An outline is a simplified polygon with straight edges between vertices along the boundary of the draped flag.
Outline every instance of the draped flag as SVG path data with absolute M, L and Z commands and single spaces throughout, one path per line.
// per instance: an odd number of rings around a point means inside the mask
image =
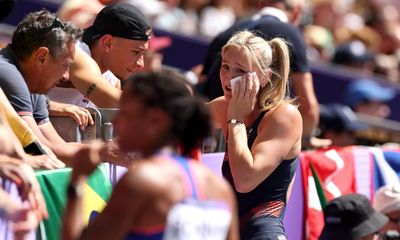
M 370 195 L 373 184 L 372 183 L 372 158 L 369 153 L 363 154 L 368 150 L 363 147 L 352 146 L 343 148 L 337 147 L 333 147 L 325 149 L 301 152 L 301 160 L 304 192 L 305 226 L 305 233 L 306 239 L 313 240 L 318 239 L 324 225 L 323 214 L 323 209 L 328 201 L 345 194 L 357 192 L 362 192 Z
M 37 177 L 46 202 L 47 209 L 49 214 L 49 218 L 41 223 L 37 232 L 37 239 L 48 239 L 55 240 L 60 238 L 60 233 L 63 213 L 65 208 L 67 199 L 66 196 L 66 190 L 69 180 L 71 172 L 71 168 L 66 168 L 62 169 L 37 171 L 36 174 Z M 84 222 L 88 223 L 92 211 L 101 212 L 109 198 L 112 190 L 111 184 L 102 166 L 100 166 L 89 178 L 84 186 L 83 207 L 83 216 Z

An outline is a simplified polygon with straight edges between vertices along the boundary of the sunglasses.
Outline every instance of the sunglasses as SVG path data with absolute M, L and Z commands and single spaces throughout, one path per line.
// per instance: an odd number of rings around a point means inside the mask
M 47 33 L 51 31 L 52 29 L 59 28 L 62 30 L 65 30 L 66 27 L 62 21 L 56 16 L 55 19 L 54 19 L 52 24 L 48 27 L 43 29 L 44 32 Z

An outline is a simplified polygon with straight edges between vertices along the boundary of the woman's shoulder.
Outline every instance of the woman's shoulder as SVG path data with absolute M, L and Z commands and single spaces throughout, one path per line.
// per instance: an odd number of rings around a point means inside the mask
M 226 116 L 228 105 L 228 101 L 222 96 L 223 97 L 219 97 L 209 102 L 208 105 L 211 113 L 213 117 L 214 126 L 215 128 L 219 128 L 223 126 L 223 122 L 226 120 Z
M 126 191 L 146 193 L 149 194 L 157 194 L 164 189 L 167 189 L 168 187 L 165 183 L 165 178 L 163 175 L 168 174 L 161 169 L 165 169 L 161 166 L 158 166 L 152 161 L 141 160 L 143 161 L 139 161 L 122 176 L 117 185 L 121 185 Z
M 282 103 L 277 106 L 269 111 L 266 115 L 275 119 L 283 119 L 287 118 L 292 119 L 301 119 L 301 115 L 297 105 L 292 104 L 287 102 L 283 102 L 285 103 Z
M 208 105 L 215 106 L 226 106 L 228 105 L 228 101 L 226 100 L 224 96 L 220 96 L 220 97 L 214 99 L 209 102 L 208 101 Z
M 279 126 L 287 128 L 292 128 L 297 126 L 300 127 L 302 126 L 302 118 L 297 106 L 290 103 L 285 103 L 280 104 L 276 107 L 268 111 L 265 115 L 263 121 L 268 126 Z
M 220 113 L 222 109 L 227 109 L 228 105 L 228 101 L 224 98 L 226 97 L 221 96 L 221 97 L 216 98 L 207 103 L 210 109 L 213 113 L 213 114 L 218 113 Z

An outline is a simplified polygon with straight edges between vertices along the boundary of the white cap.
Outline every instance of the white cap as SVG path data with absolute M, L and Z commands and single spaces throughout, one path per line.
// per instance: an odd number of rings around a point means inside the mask
M 376 191 L 373 201 L 373 206 L 377 211 L 385 214 L 396 211 L 400 210 L 400 184 L 395 184 L 393 185 L 387 185 L 380 188 Z

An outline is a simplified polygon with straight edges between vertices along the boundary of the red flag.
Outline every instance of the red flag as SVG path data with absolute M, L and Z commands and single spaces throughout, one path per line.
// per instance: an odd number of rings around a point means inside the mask
M 324 196 L 326 196 L 326 200 L 329 201 L 344 194 L 352 193 L 356 192 L 356 184 L 354 162 L 354 156 L 353 147 L 345 147 L 343 148 L 335 147 L 325 149 L 301 152 L 301 161 L 304 191 L 305 228 L 306 239 L 313 240 L 318 239 L 324 225 L 323 214 L 323 208 L 325 201 Z

